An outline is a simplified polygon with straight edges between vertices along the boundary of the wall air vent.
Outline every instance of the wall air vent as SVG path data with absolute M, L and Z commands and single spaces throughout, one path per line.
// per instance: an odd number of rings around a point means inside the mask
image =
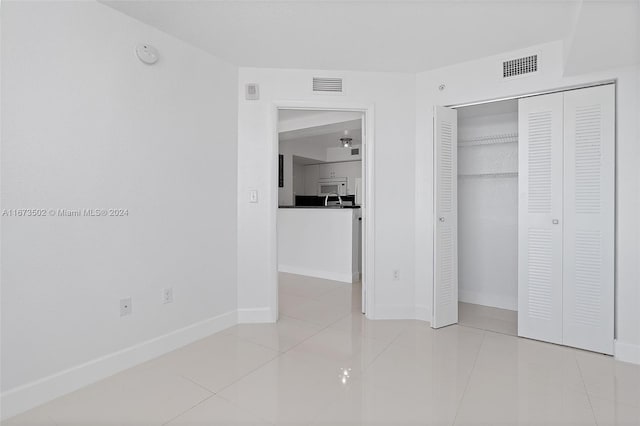
M 520 58 L 507 60 L 502 62 L 503 68 L 503 78 L 509 78 L 537 72 L 538 70 L 538 55 L 536 54 Z
M 313 77 L 313 92 L 318 93 L 343 93 L 343 80 L 340 78 L 331 78 Z

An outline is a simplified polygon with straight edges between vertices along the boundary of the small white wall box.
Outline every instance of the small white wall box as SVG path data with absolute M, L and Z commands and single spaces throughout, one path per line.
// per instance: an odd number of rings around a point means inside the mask
M 245 85 L 245 99 L 248 100 L 259 100 L 259 85 L 256 83 L 249 83 Z

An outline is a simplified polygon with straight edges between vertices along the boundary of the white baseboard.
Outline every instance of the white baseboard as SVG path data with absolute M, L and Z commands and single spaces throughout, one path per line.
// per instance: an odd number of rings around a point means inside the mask
M 503 309 L 512 310 L 517 310 L 517 298 L 512 298 L 493 295 L 488 295 L 481 292 L 477 292 L 459 289 L 458 297 L 460 302 L 476 304 Z
M 640 364 L 640 345 L 627 343 L 616 340 L 614 343 L 614 355 L 617 360 L 636 364 Z
M 324 279 L 343 282 L 348 283 L 356 282 L 358 277 L 357 273 L 339 273 L 330 271 L 314 270 L 299 267 L 295 266 L 285 265 L 278 265 L 278 271 L 282 272 L 314 277 Z
M 206 337 L 237 324 L 237 315 L 235 310 L 196 323 L 155 338 L 107 355 L 2 393 L 0 397 L 2 409 L 2 420 L 16 415 L 61 396 L 122 371 Z
M 270 307 L 263 307 L 265 308 L 239 309 L 238 310 L 238 323 L 270 323 L 274 322 Z

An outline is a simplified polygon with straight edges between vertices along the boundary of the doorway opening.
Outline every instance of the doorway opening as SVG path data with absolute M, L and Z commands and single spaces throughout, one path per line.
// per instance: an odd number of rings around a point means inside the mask
M 371 175 L 368 151 L 370 140 L 367 129 L 367 110 L 324 109 L 281 106 L 277 108 L 277 155 L 278 183 L 276 225 L 277 249 L 277 296 L 278 318 L 293 322 L 302 321 L 322 328 L 354 314 L 371 314 L 367 310 L 367 290 L 373 283 L 367 271 L 366 252 L 372 247 L 367 235 L 367 227 L 370 183 L 367 177 Z
M 518 100 L 508 100 L 486 104 L 458 108 L 457 178 L 458 226 L 458 296 L 459 324 L 472 327 L 517 336 L 518 278 Z

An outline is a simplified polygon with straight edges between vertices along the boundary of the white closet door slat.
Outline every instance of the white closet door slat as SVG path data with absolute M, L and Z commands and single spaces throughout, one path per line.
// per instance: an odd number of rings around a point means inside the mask
M 519 161 L 518 290 L 518 336 L 562 344 L 562 187 L 563 93 L 519 99 Z
M 615 85 L 608 85 L 566 92 L 564 96 L 564 197 L 563 302 L 563 344 L 608 354 L 613 354 L 614 328 L 614 233 L 615 181 Z
M 434 230 L 435 234 L 434 243 L 434 279 L 433 316 L 432 327 L 437 328 L 453 324 L 458 322 L 458 265 L 457 258 L 458 254 L 457 245 L 457 110 L 437 106 L 434 112 L 434 156 L 435 160 L 434 187 L 435 221 Z

